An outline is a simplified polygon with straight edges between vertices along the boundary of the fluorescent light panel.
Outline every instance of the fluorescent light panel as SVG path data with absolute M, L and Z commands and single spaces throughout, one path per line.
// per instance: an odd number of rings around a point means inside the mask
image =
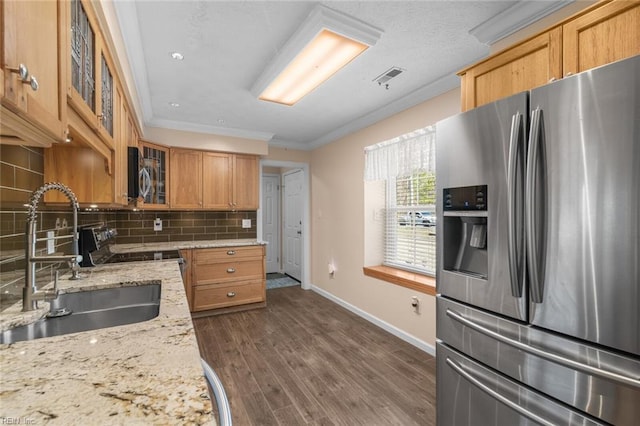
M 317 35 L 293 60 L 260 95 L 258 99 L 284 104 L 290 106 L 295 104 L 303 97 L 312 91 L 363 52 L 369 47 L 368 45 L 323 28 Z
M 319 4 L 312 10 L 307 18 L 282 48 L 252 86 L 251 93 L 259 99 L 286 105 L 293 105 L 328 79 L 368 48 L 375 44 L 384 32 L 358 19 Z

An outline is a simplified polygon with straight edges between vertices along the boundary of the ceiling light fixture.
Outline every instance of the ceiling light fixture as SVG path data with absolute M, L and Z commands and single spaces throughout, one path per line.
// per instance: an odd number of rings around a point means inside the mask
M 181 61 L 185 58 L 184 57 L 180 52 L 171 52 L 170 54 L 172 59 L 176 60 Z
M 176 102 L 169 102 L 169 104 L 171 107 L 176 108 L 180 107 L 180 104 Z
M 252 88 L 252 93 L 260 99 L 290 106 L 293 105 L 328 79 L 367 49 L 375 44 L 382 34 L 381 30 L 352 17 L 320 5 L 318 5 L 261 75 Z

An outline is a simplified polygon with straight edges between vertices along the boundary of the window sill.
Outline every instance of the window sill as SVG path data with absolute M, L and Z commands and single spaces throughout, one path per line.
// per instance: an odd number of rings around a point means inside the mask
M 378 266 L 363 267 L 363 271 L 365 275 L 382 280 L 420 292 L 435 296 L 436 294 L 436 282 L 435 278 L 420 274 L 406 271 L 386 266 L 380 265 Z

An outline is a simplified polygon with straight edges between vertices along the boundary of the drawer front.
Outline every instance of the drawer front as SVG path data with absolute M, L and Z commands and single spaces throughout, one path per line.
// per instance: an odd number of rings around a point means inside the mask
M 266 297 L 265 281 L 249 281 L 251 282 L 237 283 L 226 285 L 218 285 L 200 286 L 194 288 L 194 311 L 198 311 L 221 308 L 252 303 L 263 302 Z
M 227 247 L 204 249 L 200 249 L 196 250 L 196 264 L 204 264 L 230 260 L 235 259 L 241 259 L 255 257 L 261 257 L 264 255 L 263 246 L 244 246 L 240 247 Z
M 225 262 L 206 264 L 197 264 L 195 270 L 195 286 L 217 283 L 221 283 L 237 281 L 241 280 L 264 279 L 263 259 L 258 259 L 236 260 Z

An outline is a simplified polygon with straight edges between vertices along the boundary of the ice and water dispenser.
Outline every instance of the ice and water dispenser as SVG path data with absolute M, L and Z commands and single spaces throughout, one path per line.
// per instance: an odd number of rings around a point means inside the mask
M 443 189 L 443 269 L 486 279 L 488 268 L 487 237 L 487 185 L 469 186 Z

